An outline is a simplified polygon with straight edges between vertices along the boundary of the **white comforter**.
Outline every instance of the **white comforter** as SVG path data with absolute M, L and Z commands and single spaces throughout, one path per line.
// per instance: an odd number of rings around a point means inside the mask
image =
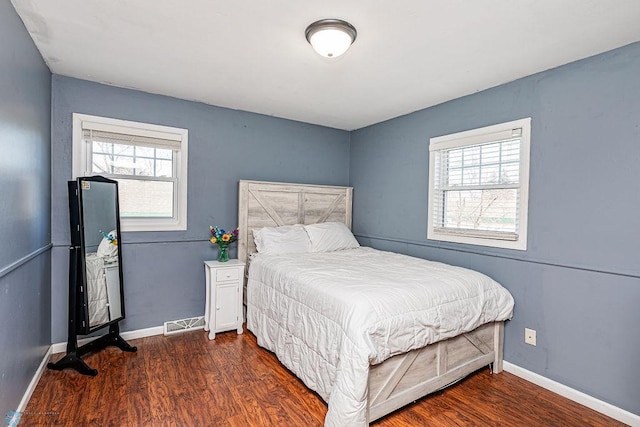
M 93 327 L 109 322 L 108 297 L 104 267 L 105 263 L 105 258 L 94 253 L 87 253 L 85 258 L 86 264 L 86 281 L 87 299 L 89 318 L 89 326 Z
M 256 335 L 259 345 L 273 351 L 283 363 L 328 403 L 325 426 L 366 426 L 367 382 L 369 365 L 379 363 L 392 356 L 470 331 L 485 323 L 509 319 L 512 315 L 513 299 L 507 290 L 483 274 L 462 268 L 368 248 L 360 248 L 333 252 L 284 255 L 255 255 L 251 262 L 247 287 L 247 327 Z

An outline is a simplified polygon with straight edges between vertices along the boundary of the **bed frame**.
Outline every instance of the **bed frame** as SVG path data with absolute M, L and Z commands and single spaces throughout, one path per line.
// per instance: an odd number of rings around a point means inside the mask
M 502 372 L 503 352 L 503 334 L 504 322 L 494 322 L 483 325 L 472 331 L 425 347 L 392 357 L 379 364 L 370 366 L 369 374 L 368 421 L 372 422 L 405 405 L 455 382 L 485 366 L 491 365 L 494 373 Z M 296 224 L 308 224 L 333 221 L 344 222 L 350 229 L 352 218 L 352 188 L 331 186 L 251 181 L 239 182 L 239 216 L 238 259 L 248 262 L 248 255 L 256 251 L 252 236 L 253 229 L 269 226 L 278 226 Z

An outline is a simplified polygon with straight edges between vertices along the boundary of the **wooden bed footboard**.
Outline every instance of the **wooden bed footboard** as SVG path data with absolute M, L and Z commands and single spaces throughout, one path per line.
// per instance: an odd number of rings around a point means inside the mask
M 493 372 L 497 373 L 502 370 L 504 322 L 496 322 L 483 325 L 472 331 L 410 352 L 394 356 L 377 365 L 371 366 L 369 376 L 369 394 L 368 421 L 371 422 L 386 415 L 395 410 L 428 394 L 443 388 L 485 366 L 493 363 Z

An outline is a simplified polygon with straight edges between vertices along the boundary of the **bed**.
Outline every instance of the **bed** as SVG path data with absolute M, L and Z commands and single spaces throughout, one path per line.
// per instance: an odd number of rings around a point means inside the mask
M 324 224 L 342 224 L 351 227 L 352 188 L 252 181 L 239 181 L 239 222 L 238 257 L 249 263 L 246 297 L 247 327 L 256 337 L 259 345 L 275 353 L 281 362 L 328 403 L 325 425 L 363 426 L 417 399 L 457 381 L 478 369 L 491 364 L 494 373 L 502 371 L 503 322 L 511 317 L 513 306 L 512 296 L 499 285 L 480 273 L 402 255 L 353 246 L 339 251 L 286 254 L 256 253 L 253 230 L 302 224 Z M 478 299 L 482 310 L 466 308 L 459 300 Z M 438 307 L 425 307 L 422 298 L 447 300 Z M 458 290 L 456 298 L 434 292 L 450 287 Z M 388 288 L 394 281 L 402 285 L 402 291 Z M 431 277 L 426 286 L 424 277 Z

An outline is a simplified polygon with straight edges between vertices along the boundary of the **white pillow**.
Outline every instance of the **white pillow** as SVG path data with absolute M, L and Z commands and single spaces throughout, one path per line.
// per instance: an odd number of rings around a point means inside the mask
M 311 242 L 303 226 L 299 224 L 294 225 L 275 227 L 266 227 L 253 230 L 254 240 L 258 253 L 276 255 L 274 254 L 297 253 L 305 253 L 311 251 Z
M 345 249 L 356 248 L 360 246 L 350 230 L 344 223 L 338 222 L 316 223 L 318 224 L 305 225 L 304 227 L 311 241 L 311 252 L 325 252 Z

